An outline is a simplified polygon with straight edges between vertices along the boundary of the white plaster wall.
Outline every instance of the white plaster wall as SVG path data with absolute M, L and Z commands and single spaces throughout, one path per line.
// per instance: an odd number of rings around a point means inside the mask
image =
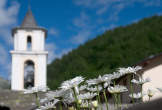
M 11 89 L 14 90 L 24 90 L 24 65 L 26 61 L 30 60 L 34 62 L 35 69 L 34 74 L 34 78 L 35 78 L 34 82 L 34 86 L 46 86 L 47 78 L 47 58 L 48 52 L 45 51 L 45 32 L 41 30 L 17 30 L 17 31 L 14 36 L 14 49 L 15 50 L 11 51 L 12 57 L 12 67 L 11 84 Z M 30 51 L 27 50 L 27 37 L 30 36 L 31 36 L 32 40 L 32 50 Z
M 162 97 L 162 93 L 157 90 L 156 88 L 161 88 L 162 86 L 162 65 L 158 65 L 160 66 L 157 66 L 144 72 L 143 77 L 144 78 L 148 78 L 148 76 L 151 80 L 151 82 L 145 83 L 143 86 L 143 92 L 146 93 L 147 93 L 147 92 L 149 88 L 153 90 L 155 93 L 153 97 L 150 99 L 152 100 Z M 149 97 L 148 96 L 144 96 L 143 100 L 146 101 L 150 100 L 149 99 Z
M 34 86 L 41 86 L 39 85 L 43 86 L 46 86 L 47 84 L 46 80 L 47 78 L 46 74 L 47 72 L 46 68 L 48 67 L 46 67 L 47 63 L 46 56 L 42 56 L 42 55 L 38 57 L 37 58 L 37 64 L 38 68 L 37 66 L 37 70 L 36 74 L 37 72 L 36 77 L 37 75 L 36 85 Z
M 14 90 L 22 90 L 23 88 L 23 78 L 22 80 L 23 74 L 20 73 L 22 73 L 21 70 L 23 69 L 23 65 L 21 61 L 21 57 L 18 55 L 12 55 L 12 68 L 11 83 L 11 89 Z
M 27 37 L 30 36 L 32 37 L 32 51 L 42 51 L 44 50 L 45 42 L 45 33 L 43 31 L 39 30 L 26 31 L 24 30 L 18 30 L 16 34 L 14 36 L 14 50 L 22 51 L 26 51 L 27 49 Z
M 46 71 L 47 65 L 47 52 L 35 53 L 25 53 L 12 51 L 11 54 L 12 52 L 12 75 L 11 82 L 12 90 L 23 90 L 24 88 L 24 63 L 29 60 L 30 60 L 34 62 L 35 69 L 34 76 L 35 80 L 34 82 L 34 86 L 46 86 L 46 81 L 47 75 L 46 77 L 47 69 Z

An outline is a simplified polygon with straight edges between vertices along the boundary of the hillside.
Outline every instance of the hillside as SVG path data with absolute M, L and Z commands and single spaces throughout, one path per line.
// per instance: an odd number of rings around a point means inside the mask
M 3 89 L 9 89 L 10 87 L 9 81 L 5 80 L 4 79 L 0 77 L 0 90 Z
M 119 67 L 128 66 L 135 64 L 145 58 L 151 55 L 154 55 L 159 53 L 162 52 L 162 16 L 154 16 L 150 18 L 146 18 L 136 23 L 122 27 L 119 27 L 113 30 L 107 31 L 103 34 L 99 36 L 98 36 L 94 39 L 87 42 L 83 45 L 79 46 L 79 47 L 68 54 L 63 56 L 61 59 L 57 59 L 53 61 L 49 66 L 48 64 L 48 86 L 51 88 L 55 88 L 59 86 L 61 82 L 70 78 L 80 75 L 84 76 L 88 78 L 92 78 L 99 75 L 100 74 L 110 73 L 115 69 Z

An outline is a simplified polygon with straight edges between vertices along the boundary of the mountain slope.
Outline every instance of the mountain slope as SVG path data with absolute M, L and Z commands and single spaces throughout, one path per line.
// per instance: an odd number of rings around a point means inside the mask
M 92 78 L 97 76 L 100 74 L 110 73 L 111 72 L 115 69 L 122 66 L 130 66 L 151 55 L 157 54 L 161 52 L 162 52 L 162 17 L 160 16 L 154 16 L 150 18 L 146 18 L 137 23 L 132 24 L 124 27 L 119 27 L 113 30 L 107 31 L 102 35 L 99 36 L 94 39 L 87 42 L 83 45 L 79 46 L 79 47 L 68 54 L 63 56 L 61 59 L 57 59 L 53 61 L 49 66 L 48 64 L 48 86 L 51 88 L 55 88 L 59 86 L 61 82 L 70 78 L 80 75 L 84 76 L 88 78 Z
M 0 90 L 3 89 L 9 89 L 10 87 L 9 81 L 5 80 L 4 79 L 0 77 Z

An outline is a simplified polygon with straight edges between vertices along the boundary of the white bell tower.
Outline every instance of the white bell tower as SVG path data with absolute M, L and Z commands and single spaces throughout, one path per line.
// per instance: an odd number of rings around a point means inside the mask
M 22 26 L 17 27 L 12 30 L 12 34 L 14 41 L 14 49 L 15 50 L 11 51 L 12 59 L 12 65 L 11 84 L 11 89 L 14 90 L 23 90 L 29 87 L 46 86 L 47 78 L 47 59 L 48 53 L 49 52 L 45 51 L 45 41 L 47 33 L 47 30 L 38 26 L 32 14 L 32 11 L 29 9 L 21 25 Z

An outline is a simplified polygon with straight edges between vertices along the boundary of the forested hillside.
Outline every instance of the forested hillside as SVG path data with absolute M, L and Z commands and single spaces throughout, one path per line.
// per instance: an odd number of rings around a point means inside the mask
M 61 59 L 57 59 L 53 61 L 49 66 L 48 64 L 48 86 L 53 89 L 59 86 L 61 82 L 68 79 L 76 76 L 81 75 L 88 78 L 92 78 L 97 76 L 100 74 L 110 73 L 115 69 L 119 67 L 123 67 L 128 66 L 135 64 L 141 60 L 151 55 L 154 55 L 159 53 L 162 52 L 162 16 L 155 16 L 150 18 L 146 18 L 136 23 L 122 27 L 123 26 L 116 28 L 117 29 L 107 31 L 103 34 L 99 36 L 98 36 L 94 39 L 87 42 L 83 45 L 79 46 L 79 47 L 68 54 L 63 56 Z

